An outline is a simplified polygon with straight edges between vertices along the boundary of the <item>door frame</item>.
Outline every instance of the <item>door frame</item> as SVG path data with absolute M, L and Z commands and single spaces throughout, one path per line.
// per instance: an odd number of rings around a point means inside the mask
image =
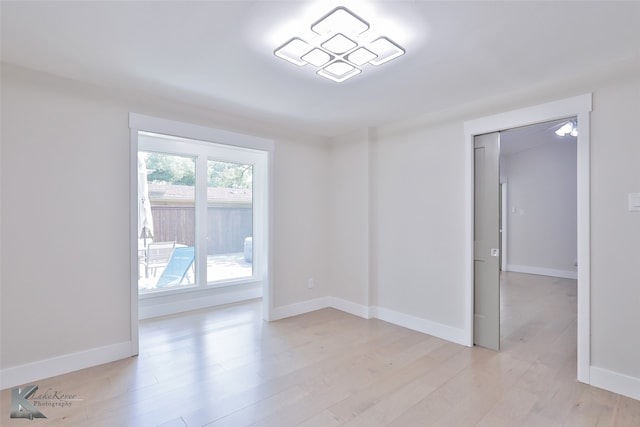
M 578 125 L 577 150 L 577 242 L 578 273 L 577 292 L 577 380 L 589 384 L 590 354 L 590 113 L 592 109 L 592 93 L 587 93 L 579 96 L 568 98 L 471 120 L 464 122 L 465 144 L 465 324 L 464 328 L 468 346 L 473 346 L 473 329 L 474 274 L 473 269 L 474 179 L 473 160 L 474 136 L 564 118 L 577 117 Z

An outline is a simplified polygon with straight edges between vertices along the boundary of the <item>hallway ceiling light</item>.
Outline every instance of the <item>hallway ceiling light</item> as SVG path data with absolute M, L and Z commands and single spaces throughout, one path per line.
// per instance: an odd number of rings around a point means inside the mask
M 382 36 L 372 40 L 376 36 L 369 31 L 371 25 L 344 7 L 337 7 L 309 27 L 313 34 L 306 40 L 297 36 L 292 38 L 274 51 L 275 55 L 296 65 L 301 66 L 310 65 L 317 68 L 316 74 L 337 82 L 342 82 L 362 72 L 362 67 L 368 65 L 381 65 L 404 54 L 405 50 L 386 36 Z
M 570 136 L 576 137 L 578 134 L 577 123 L 574 121 L 569 121 L 560 127 L 560 128 L 555 131 L 556 135 L 561 136 L 572 135 Z

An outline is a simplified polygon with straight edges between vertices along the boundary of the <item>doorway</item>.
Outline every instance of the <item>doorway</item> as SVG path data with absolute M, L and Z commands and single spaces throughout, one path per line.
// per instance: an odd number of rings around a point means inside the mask
M 576 136 L 561 131 L 564 125 L 576 123 L 575 116 L 563 119 L 500 131 L 500 164 L 501 198 L 501 220 L 502 241 L 509 244 L 502 244 L 500 276 L 500 348 L 511 348 L 531 339 L 541 328 L 558 324 L 561 331 L 568 325 L 563 318 L 568 316 L 568 322 L 575 322 L 575 289 L 577 250 L 577 200 L 576 183 L 577 159 Z M 557 345 L 557 341 L 551 341 L 545 346 L 550 348 Z M 575 323 L 572 342 L 575 349 Z
M 563 119 L 480 135 L 474 137 L 474 301 L 474 344 L 497 351 L 500 349 L 501 303 L 501 271 L 507 271 L 572 279 L 576 278 L 577 243 L 576 228 L 577 197 L 576 188 L 576 135 L 564 132 L 565 128 L 577 122 L 575 116 Z M 508 265 L 502 265 L 506 254 L 501 234 L 505 223 L 510 225 Z M 503 187 L 506 182 L 512 182 L 508 208 L 503 210 Z
M 507 201 L 502 210 L 504 231 L 503 238 L 508 244 L 503 254 L 507 259 L 501 270 L 573 279 L 577 279 L 577 189 L 576 185 L 577 163 L 576 136 L 559 131 L 568 123 L 576 123 L 575 116 L 562 119 L 500 131 L 500 169 L 501 185 L 509 185 L 503 196 Z
M 578 264 L 577 271 L 577 379 L 582 382 L 589 383 L 590 351 L 589 323 L 590 315 L 590 297 L 589 293 L 590 273 L 590 259 L 589 255 L 590 239 L 589 223 L 590 219 L 589 179 L 590 175 L 589 154 L 589 114 L 592 108 L 592 98 L 591 93 L 579 96 L 473 120 L 465 123 L 466 151 L 465 155 L 466 185 L 466 238 L 465 247 L 468 261 L 465 266 L 466 298 L 466 322 L 465 329 L 468 339 L 467 344 L 472 347 L 474 340 L 474 187 L 474 136 L 574 116 L 578 118 L 577 159 L 577 240 L 578 244 L 577 259 Z

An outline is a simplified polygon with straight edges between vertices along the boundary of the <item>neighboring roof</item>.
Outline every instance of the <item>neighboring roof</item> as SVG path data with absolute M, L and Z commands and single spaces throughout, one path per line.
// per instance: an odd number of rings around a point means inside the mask
M 176 185 L 161 183 L 149 183 L 149 198 L 151 202 L 170 201 L 181 201 L 194 200 L 194 196 L 195 186 Z M 233 203 L 250 203 L 252 200 L 252 189 L 213 188 L 208 186 L 208 199 L 210 202 Z

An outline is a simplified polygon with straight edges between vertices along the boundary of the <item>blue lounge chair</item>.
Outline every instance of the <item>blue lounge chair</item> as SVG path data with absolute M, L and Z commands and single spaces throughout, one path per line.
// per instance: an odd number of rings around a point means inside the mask
M 159 278 L 156 287 L 160 288 L 169 286 L 180 285 L 186 277 L 189 270 L 193 264 L 195 252 L 193 246 L 188 246 L 186 247 L 176 247 L 166 267 Z

